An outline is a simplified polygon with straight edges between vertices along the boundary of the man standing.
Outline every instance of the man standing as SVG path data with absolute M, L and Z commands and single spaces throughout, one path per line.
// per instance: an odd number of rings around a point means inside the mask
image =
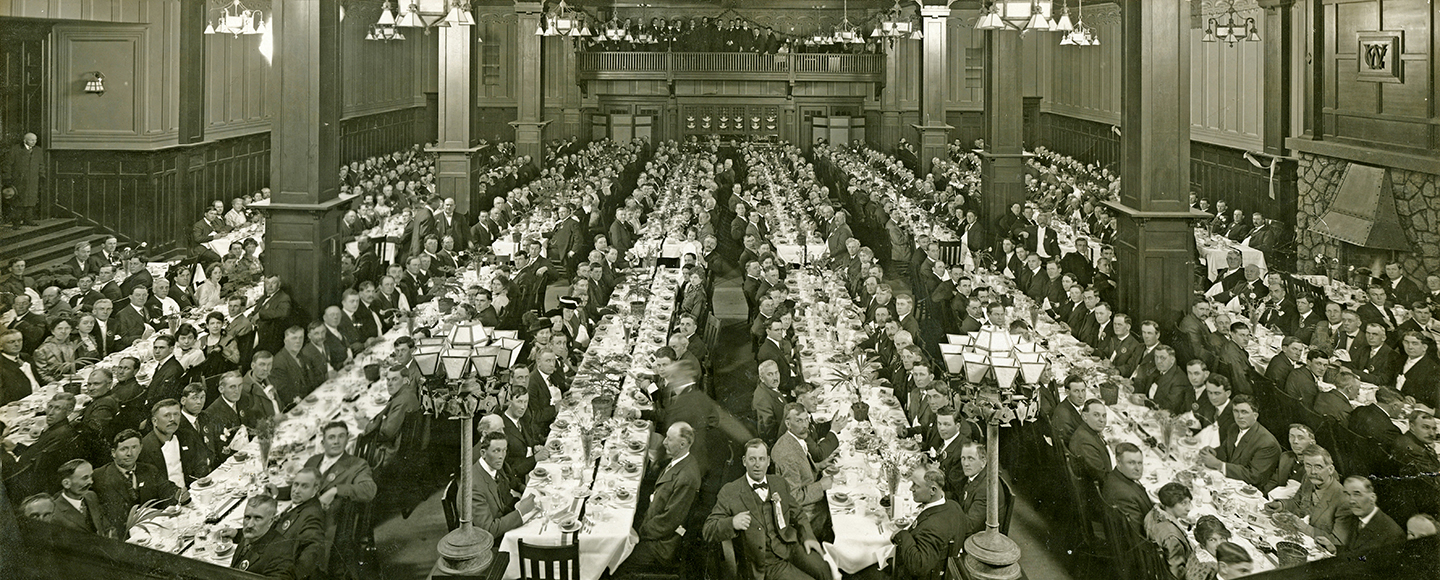
M 46 176 L 46 153 L 38 145 L 38 137 L 33 133 L 27 133 L 23 136 L 22 143 L 12 148 L 6 161 L 5 184 L 15 189 L 16 195 L 11 204 L 13 210 L 11 222 L 20 226 L 35 226 L 34 215 Z
M 831 578 L 829 567 L 822 558 L 822 549 L 800 507 L 793 498 L 783 477 L 766 475 L 770 462 L 768 450 L 763 440 L 753 439 L 745 443 L 744 466 L 746 475 L 725 485 L 720 491 L 715 505 L 704 525 L 705 541 L 718 542 L 740 537 L 746 560 L 766 578 L 809 578 L 824 580 Z

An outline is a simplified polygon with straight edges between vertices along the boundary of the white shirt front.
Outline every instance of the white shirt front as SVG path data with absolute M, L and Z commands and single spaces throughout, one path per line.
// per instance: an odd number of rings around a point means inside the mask
M 751 487 L 752 491 L 758 495 L 762 501 L 768 501 L 768 484 L 765 480 L 757 481 L 749 478 L 747 473 L 746 478 L 747 485 Z M 755 489 L 755 485 L 767 484 L 767 487 L 762 489 Z
M 185 479 L 183 465 L 181 458 L 181 451 L 178 437 L 172 436 L 168 442 L 162 443 L 161 448 L 162 455 L 164 458 L 168 479 L 175 484 L 181 489 L 186 489 Z
M 61 492 L 60 496 L 79 512 L 83 514 L 86 511 L 83 504 L 83 500 L 79 498 L 73 498 L 67 493 Z
M 39 388 L 40 384 L 33 372 L 33 368 L 29 362 L 14 356 L 7 354 L 2 354 L 4 356 L 17 364 L 24 375 L 28 378 L 31 383 L 31 391 Z

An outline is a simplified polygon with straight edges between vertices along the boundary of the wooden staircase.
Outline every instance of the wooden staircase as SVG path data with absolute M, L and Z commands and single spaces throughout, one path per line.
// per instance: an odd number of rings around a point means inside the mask
M 72 218 L 37 220 L 36 226 L 16 227 L 0 227 L 0 260 L 6 263 L 15 258 L 23 258 L 26 262 L 26 275 L 38 278 L 44 276 L 42 271 L 61 264 L 73 254 L 76 242 L 87 241 L 97 250 L 108 235 L 91 226 L 83 225 L 79 220 Z

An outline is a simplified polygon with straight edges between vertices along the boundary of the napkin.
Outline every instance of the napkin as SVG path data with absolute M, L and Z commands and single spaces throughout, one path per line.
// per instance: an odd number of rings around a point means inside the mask
M 1204 448 L 1217 448 L 1221 445 L 1218 430 L 1218 423 L 1214 423 L 1202 429 L 1198 435 L 1200 446 Z

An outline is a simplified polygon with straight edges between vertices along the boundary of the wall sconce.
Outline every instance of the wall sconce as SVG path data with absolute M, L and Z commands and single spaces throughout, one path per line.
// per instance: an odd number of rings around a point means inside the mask
M 88 80 L 85 85 L 84 92 L 88 94 L 103 95 L 105 88 L 103 82 L 103 75 L 98 71 L 93 73 L 95 77 L 91 80 Z

